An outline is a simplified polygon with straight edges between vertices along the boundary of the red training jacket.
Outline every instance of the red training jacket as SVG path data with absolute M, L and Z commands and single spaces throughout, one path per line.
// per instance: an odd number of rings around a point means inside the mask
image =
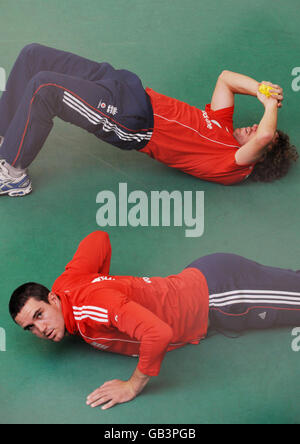
M 158 277 L 145 277 L 113 276 L 109 275 L 111 256 L 111 246 L 108 234 L 99 230 L 87 236 L 80 244 L 72 260 L 68 263 L 64 272 L 54 283 L 52 291 L 60 297 L 67 331 L 73 335 L 81 335 L 85 341 L 98 349 L 139 357 L 138 369 L 144 374 L 154 376 L 159 374 L 161 364 L 166 352 L 189 343 L 196 344 L 206 336 L 208 325 L 209 300 L 207 283 L 202 273 L 198 269 L 189 268 L 176 275 L 164 278 Z

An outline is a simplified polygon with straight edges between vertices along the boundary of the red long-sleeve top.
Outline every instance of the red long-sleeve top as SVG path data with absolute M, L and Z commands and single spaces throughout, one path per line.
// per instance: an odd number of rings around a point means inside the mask
M 72 260 L 68 263 L 64 272 L 54 283 L 52 291 L 61 298 L 63 314 L 67 331 L 73 335 L 81 335 L 86 342 L 101 350 L 139 357 L 138 368 L 143 374 L 154 376 L 159 374 L 161 364 L 166 352 L 189 343 L 196 344 L 206 336 L 208 325 L 209 300 L 207 284 L 204 276 L 199 270 L 192 268 L 187 269 L 178 274 L 164 278 L 158 277 L 149 277 L 113 276 L 109 275 L 111 256 L 111 246 L 108 234 L 100 230 L 87 236 L 80 244 Z

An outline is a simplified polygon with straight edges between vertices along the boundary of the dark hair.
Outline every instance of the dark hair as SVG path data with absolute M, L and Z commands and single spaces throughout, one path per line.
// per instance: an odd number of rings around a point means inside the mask
M 290 144 L 290 140 L 288 135 L 279 130 L 278 131 L 278 136 L 277 141 L 273 143 L 272 150 L 267 152 L 263 161 L 259 162 L 255 165 L 250 177 L 251 180 L 257 182 L 271 182 L 275 180 L 279 179 L 285 176 L 289 170 L 291 166 L 292 162 L 296 162 L 299 156 L 297 152 L 296 147 Z
M 28 300 L 32 298 L 38 301 L 44 301 L 45 303 L 49 303 L 48 299 L 49 291 L 47 288 L 40 284 L 31 282 L 22 285 L 15 290 L 12 295 L 10 299 L 9 306 L 9 312 L 14 321 L 15 319 L 27 302 Z

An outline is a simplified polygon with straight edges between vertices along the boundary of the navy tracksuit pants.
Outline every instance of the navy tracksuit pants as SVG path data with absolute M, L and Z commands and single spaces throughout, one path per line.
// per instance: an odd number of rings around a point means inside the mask
M 140 80 L 135 74 L 125 70 L 117 70 L 107 63 L 97 63 L 76 55 L 37 44 L 30 44 L 22 50 L 14 65 L 7 82 L 6 89 L 0 100 L 0 135 L 6 137 L 0 151 L 0 159 L 4 159 L 13 166 L 21 168 L 28 167 L 42 147 L 53 126 L 53 119 L 57 116 L 65 121 L 78 126 L 92 133 L 97 137 L 119 148 L 128 150 L 144 148 L 152 136 L 153 124 L 153 113 L 150 100 L 144 89 Z
M 229 330 L 238 332 L 249 329 L 262 329 L 287 326 L 300 326 L 300 271 L 296 271 L 261 265 L 255 262 L 233 254 L 217 253 L 199 259 L 189 266 L 199 269 L 206 278 L 209 290 L 209 314 L 211 328 L 218 330 Z

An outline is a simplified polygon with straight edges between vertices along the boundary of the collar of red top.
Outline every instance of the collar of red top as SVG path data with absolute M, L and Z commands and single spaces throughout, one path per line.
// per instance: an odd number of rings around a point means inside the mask
M 55 294 L 59 297 L 61 302 L 63 315 L 67 331 L 72 335 L 73 335 L 77 334 L 78 330 L 78 328 L 74 318 L 71 302 L 70 301 L 67 292 L 57 292 L 56 290 Z

